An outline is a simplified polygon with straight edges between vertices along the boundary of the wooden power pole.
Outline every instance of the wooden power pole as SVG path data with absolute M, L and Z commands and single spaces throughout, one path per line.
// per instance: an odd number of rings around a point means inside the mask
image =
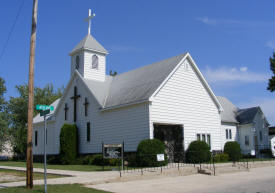
M 35 56 L 36 36 L 37 16 L 37 14 L 38 0 L 33 0 L 32 20 L 31 35 L 30 49 L 29 70 L 28 93 L 28 122 L 27 143 L 27 171 L 26 176 L 27 174 L 26 184 L 28 189 L 32 189 L 33 185 L 33 162 L 32 145 L 32 141 L 33 121 L 34 101 L 34 66 Z

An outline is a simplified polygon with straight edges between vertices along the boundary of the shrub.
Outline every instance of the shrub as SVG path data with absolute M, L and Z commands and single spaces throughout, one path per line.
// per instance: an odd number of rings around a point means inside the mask
M 231 142 L 226 142 L 224 146 L 224 153 L 228 154 L 229 156 L 229 160 L 234 162 L 238 161 L 241 157 L 241 150 L 240 146 L 237 142 L 233 141 Z
M 92 156 L 92 160 L 91 164 L 94 165 L 100 165 L 98 166 L 107 165 L 105 166 L 109 165 L 109 163 L 108 159 L 103 159 L 102 155 L 100 154 L 96 154 Z
M 211 156 L 210 149 L 210 148 L 206 142 L 202 141 L 195 141 L 191 142 L 186 152 L 186 161 L 190 163 L 201 163 L 210 161 Z
M 157 161 L 157 154 L 165 154 L 165 147 L 164 143 L 157 139 L 145 139 L 139 143 L 137 150 L 137 164 L 140 166 L 152 167 L 166 165 L 168 162 L 166 156 L 165 157 L 165 161 Z
M 126 163 L 125 161 L 126 164 L 127 162 L 127 166 L 133 167 L 138 165 L 137 162 L 137 158 L 136 153 L 130 153 L 132 154 L 128 154 L 125 158 Z
M 230 159 L 229 158 L 228 154 L 222 153 L 218 154 L 216 154 L 213 158 L 215 162 L 226 162 Z
M 60 160 L 61 164 L 70 164 L 74 163 L 77 157 L 78 153 L 78 133 L 76 125 L 64 124 L 62 128 L 61 127 L 60 140 Z

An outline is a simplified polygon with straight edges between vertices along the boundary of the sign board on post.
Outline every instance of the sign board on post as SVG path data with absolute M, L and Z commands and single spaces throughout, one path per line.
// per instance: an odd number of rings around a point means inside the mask
M 121 144 L 104 144 L 103 147 L 103 157 L 106 158 L 122 158 L 123 145 Z
M 54 106 L 42 105 L 36 105 L 36 110 L 40 110 L 44 111 L 50 109 L 48 110 L 52 111 L 54 110 Z
M 157 154 L 157 161 L 165 161 L 165 157 L 164 154 Z
M 251 156 L 255 156 L 255 150 L 251 150 Z

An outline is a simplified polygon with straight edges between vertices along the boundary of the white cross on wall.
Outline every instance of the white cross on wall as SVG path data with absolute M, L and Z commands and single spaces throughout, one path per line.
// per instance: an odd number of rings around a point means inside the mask
M 90 35 L 91 31 L 91 20 L 94 16 L 95 18 L 95 13 L 91 14 L 91 9 L 89 9 L 89 16 L 85 19 L 88 23 L 88 35 Z

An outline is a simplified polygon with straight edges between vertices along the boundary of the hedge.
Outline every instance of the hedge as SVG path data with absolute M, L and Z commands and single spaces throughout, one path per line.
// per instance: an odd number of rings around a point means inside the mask
M 137 160 L 136 158 L 137 164 L 138 166 L 147 167 L 153 167 L 167 165 L 168 161 L 166 155 L 164 161 L 157 161 L 157 154 L 165 154 L 165 147 L 164 143 L 157 139 L 145 139 L 140 142 L 137 149 Z
M 61 164 L 73 164 L 76 160 L 78 153 L 78 130 L 76 126 L 77 125 L 64 124 L 61 129 L 60 138 L 60 155 L 59 159 Z
M 209 145 L 206 142 L 202 141 L 195 141 L 191 142 L 186 152 L 186 161 L 189 163 L 201 163 L 210 161 L 211 156 L 210 149 Z
M 235 162 L 241 159 L 241 149 L 239 143 L 235 142 L 236 141 L 232 141 L 230 142 L 226 142 L 224 146 L 224 153 L 228 154 L 229 156 L 229 160 Z

